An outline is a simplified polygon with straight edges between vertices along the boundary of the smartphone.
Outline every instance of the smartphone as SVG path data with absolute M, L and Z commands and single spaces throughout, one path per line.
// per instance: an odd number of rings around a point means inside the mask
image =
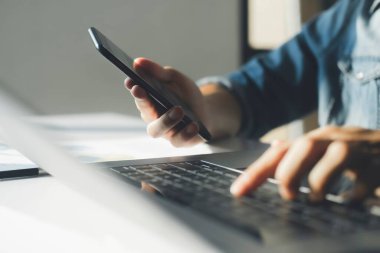
M 181 122 L 175 128 L 179 130 L 185 127 L 189 123 L 193 121 L 199 126 L 199 134 L 205 141 L 209 141 L 211 138 L 211 134 L 197 117 L 193 114 L 191 110 L 181 99 L 168 89 L 167 89 L 165 85 L 145 74 L 136 72 L 133 67 L 133 59 L 124 52 L 97 29 L 91 26 L 88 30 L 97 50 L 106 58 L 122 71 L 138 85 L 144 89 L 147 93 L 156 107 L 159 114 L 162 115 L 174 106 L 180 106 L 184 111 L 184 116 Z

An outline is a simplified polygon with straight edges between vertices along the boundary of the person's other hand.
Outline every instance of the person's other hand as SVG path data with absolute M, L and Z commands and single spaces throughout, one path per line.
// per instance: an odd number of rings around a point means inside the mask
M 300 138 L 293 143 L 279 142 L 274 143 L 259 159 L 247 168 L 239 178 L 235 181 L 231 187 L 231 193 L 237 196 L 241 196 L 257 188 L 266 181 L 267 178 L 272 177 L 278 180 L 280 194 L 284 199 L 291 200 L 295 198 L 297 194 L 301 179 L 307 177 L 309 186 L 311 191 L 310 195 L 310 199 L 314 201 L 320 201 L 324 199 L 328 186 L 333 183 L 336 176 L 344 172 L 347 175 L 355 182 L 354 187 L 352 191 L 346 194 L 346 198 L 355 201 L 361 200 L 365 197 L 374 193 L 376 187 L 380 186 L 380 131 L 349 127 L 325 127 L 313 131 Z
M 148 124 L 147 129 L 148 134 L 154 138 L 163 137 L 170 141 L 173 145 L 177 147 L 194 145 L 203 141 L 198 134 L 199 126 L 194 122 L 190 123 L 182 129 L 179 130 L 174 127 L 181 121 L 184 116 L 183 107 L 175 106 L 161 116 L 148 96 L 144 89 L 134 83 L 130 78 L 125 79 L 125 85 L 135 99 L 136 106 L 140 112 L 141 118 Z M 168 87 L 167 88 L 176 94 L 184 103 L 188 105 L 198 119 L 207 127 L 207 116 L 206 108 L 203 97 L 199 89 L 193 81 L 178 71 L 170 67 L 163 67 L 153 61 L 143 58 L 136 58 L 134 61 L 134 67 L 137 72 L 157 80 Z

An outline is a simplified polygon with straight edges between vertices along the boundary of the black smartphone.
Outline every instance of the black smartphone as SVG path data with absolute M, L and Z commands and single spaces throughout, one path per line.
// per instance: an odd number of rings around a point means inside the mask
M 189 123 L 193 121 L 197 123 L 199 127 L 199 134 L 205 141 L 209 141 L 211 139 L 211 135 L 204 125 L 195 116 L 187 105 L 163 84 L 145 74 L 136 72 L 133 67 L 133 59 L 124 52 L 97 29 L 91 26 L 88 30 L 97 50 L 106 58 L 114 64 L 138 85 L 142 87 L 148 94 L 155 105 L 158 112 L 161 115 L 168 111 L 168 110 L 174 106 L 181 106 L 184 111 L 185 115 L 183 119 L 176 127 L 179 130 L 185 127 Z

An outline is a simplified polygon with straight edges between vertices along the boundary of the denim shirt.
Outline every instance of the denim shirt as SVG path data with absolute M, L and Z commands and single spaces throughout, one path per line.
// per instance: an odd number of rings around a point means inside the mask
M 252 59 L 238 70 L 228 75 L 224 82 L 228 85 L 231 92 L 237 96 L 243 110 L 243 119 L 240 134 L 246 137 L 258 137 L 275 127 L 301 117 L 312 111 L 318 109 L 319 124 L 322 126 L 330 124 L 342 126 L 357 126 L 370 129 L 380 129 L 380 17 L 380 0 L 341 0 L 331 8 L 306 24 L 298 35 L 279 48 L 268 53 L 259 56 Z

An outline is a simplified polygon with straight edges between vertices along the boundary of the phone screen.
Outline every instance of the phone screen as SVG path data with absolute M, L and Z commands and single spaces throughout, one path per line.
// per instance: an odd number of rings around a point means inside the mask
M 196 117 L 188 106 L 181 99 L 168 89 L 167 89 L 165 85 L 146 74 L 136 72 L 133 67 L 133 59 L 124 52 L 104 35 L 94 27 L 89 28 L 89 32 L 97 50 L 105 57 L 115 65 L 128 76 L 138 85 L 145 89 L 155 104 L 160 115 L 164 113 L 174 106 L 180 106 L 183 108 L 185 115 L 183 119 L 176 127 L 180 129 L 184 127 L 192 121 L 196 122 L 199 127 L 199 135 L 206 141 L 211 140 L 211 135 L 202 123 Z

